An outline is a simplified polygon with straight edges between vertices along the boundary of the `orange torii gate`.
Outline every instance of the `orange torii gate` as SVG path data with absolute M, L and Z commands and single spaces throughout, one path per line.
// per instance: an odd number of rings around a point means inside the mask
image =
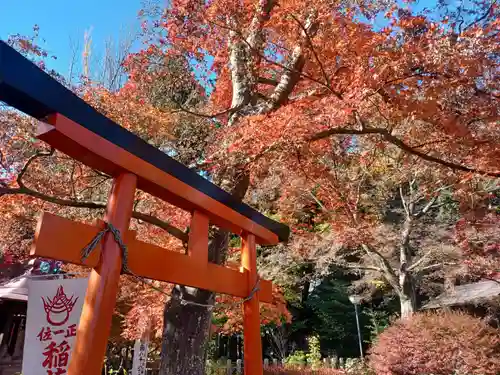
M 114 180 L 103 223 L 95 226 L 79 223 L 47 213 L 43 214 L 38 225 L 32 255 L 56 259 L 92 267 L 84 305 L 68 373 L 72 375 L 100 375 L 110 329 L 122 266 L 122 249 L 111 233 L 107 233 L 86 260 L 81 260 L 81 251 L 107 225 L 123 234 L 123 241 L 128 249 L 128 267 L 133 275 L 195 287 L 248 299 L 244 303 L 244 367 L 246 375 L 259 375 L 263 374 L 260 329 L 259 301 L 272 303 L 272 284 L 261 279 L 258 293 L 252 293 L 259 281 L 256 266 L 256 244 L 274 244 L 288 239 L 289 229 L 285 225 L 275 222 L 235 199 L 224 191 L 96 111 L 90 106 L 0 40 L 0 100 L 41 121 L 37 137 L 82 163 L 112 176 Z M 128 230 L 131 217 L 135 193 L 138 188 L 192 213 L 187 254 L 176 253 L 135 239 L 134 232 Z M 210 223 L 242 236 L 241 258 L 242 262 L 240 272 L 208 262 L 208 235 Z

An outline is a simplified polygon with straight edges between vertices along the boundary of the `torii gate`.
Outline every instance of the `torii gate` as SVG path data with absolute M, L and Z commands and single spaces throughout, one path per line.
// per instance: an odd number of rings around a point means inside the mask
M 195 287 L 244 298 L 250 295 L 258 280 L 256 265 L 256 244 L 274 244 L 288 239 L 289 228 L 270 219 L 235 199 L 229 194 L 101 114 L 6 44 L 0 40 L 0 100 L 41 121 L 38 131 L 38 138 L 75 159 L 114 178 L 104 220 L 120 231 L 129 250 L 128 266 L 135 275 Z M 92 268 L 68 375 L 98 375 L 101 371 L 115 305 L 122 263 L 121 250 L 111 234 L 107 233 L 102 242 L 84 262 Z M 132 232 L 128 231 L 135 192 L 138 188 L 192 213 L 187 254 L 181 254 L 136 240 Z M 38 224 L 32 255 L 62 260 L 71 263 L 82 264 L 81 251 L 102 228 L 75 222 L 44 212 Z M 272 303 L 272 284 L 261 279 L 259 291 L 243 304 L 244 316 L 244 370 L 247 375 L 263 375 L 260 329 L 259 301 Z M 242 236 L 241 270 L 237 271 L 208 262 L 208 231 L 210 223 Z

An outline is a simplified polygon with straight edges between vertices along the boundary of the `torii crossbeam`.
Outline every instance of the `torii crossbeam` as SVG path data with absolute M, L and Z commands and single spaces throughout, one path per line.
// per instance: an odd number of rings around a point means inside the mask
M 110 175 L 114 180 L 104 220 L 124 234 L 124 241 L 129 249 L 129 269 L 136 275 L 200 288 L 244 298 L 250 294 L 258 279 L 256 264 L 256 244 L 274 244 L 288 239 L 289 228 L 270 219 L 235 199 L 229 194 L 101 114 L 6 44 L 0 40 L 0 100 L 41 121 L 38 138 L 86 165 Z M 68 372 L 69 375 L 100 375 L 117 294 L 122 261 L 120 247 L 109 233 L 84 263 L 80 259 L 80 252 L 102 227 L 73 222 L 44 212 L 38 224 L 32 255 L 56 259 L 78 264 L 84 264 L 92 268 L 77 336 Z M 192 213 L 187 254 L 180 254 L 136 240 L 129 228 L 135 192 L 138 188 Z M 244 369 L 246 375 L 263 375 L 260 329 L 259 301 L 272 302 L 271 282 L 261 281 L 260 291 L 244 304 Z M 242 236 L 242 268 L 238 271 L 208 262 L 208 229 L 210 223 Z

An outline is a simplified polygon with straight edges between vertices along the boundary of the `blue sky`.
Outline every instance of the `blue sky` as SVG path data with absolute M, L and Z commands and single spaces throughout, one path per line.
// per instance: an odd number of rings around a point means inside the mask
M 79 42 L 80 46 L 77 56 L 79 67 L 81 66 L 81 48 L 83 44 L 85 30 L 92 29 L 93 54 L 97 57 L 104 47 L 105 39 L 110 38 L 117 40 L 131 33 L 136 33 L 140 31 L 140 23 L 137 18 L 137 14 L 141 6 L 141 0 L 88 0 L 84 1 L 72 0 L 0 0 L 0 39 L 7 39 L 8 35 L 17 33 L 31 35 L 34 24 L 40 25 L 40 36 L 46 40 L 42 45 L 50 54 L 56 55 L 58 59 L 50 62 L 49 67 L 54 69 L 63 75 L 67 75 L 72 57 L 71 46 Z
M 50 54 L 57 56 L 57 60 L 48 60 L 48 67 L 67 77 L 71 60 L 77 58 L 77 69 L 81 70 L 81 55 L 85 30 L 91 30 L 92 42 L 92 58 L 96 62 L 103 53 L 105 40 L 110 38 L 115 41 L 125 38 L 129 35 L 137 35 L 140 31 L 140 22 L 137 15 L 141 7 L 142 0 L 89 0 L 85 1 L 71 0 L 0 0 L 0 39 L 6 39 L 9 35 L 19 33 L 31 36 L 33 27 L 36 23 L 40 28 L 40 36 L 46 40 L 42 45 Z M 411 10 L 419 12 L 428 7 L 433 8 L 437 0 L 420 0 L 410 5 Z M 376 28 L 382 28 L 386 21 L 382 17 L 378 17 L 372 25 Z M 138 49 L 141 41 L 137 41 L 134 45 L 134 49 Z M 455 0 L 449 0 L 449 4 L 454 4 Z M 73 51 L 78 47 L 75 58 Z M 396 0 L 402 5 L 401 0 Z

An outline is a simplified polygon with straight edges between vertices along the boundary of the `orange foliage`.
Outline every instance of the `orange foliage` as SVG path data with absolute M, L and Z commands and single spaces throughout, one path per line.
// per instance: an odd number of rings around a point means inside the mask
M 292 244 L 287 248 L 303 259 L 315 259 L 313 251 L 324 237 L 315 227 L 325 223 L 334 240 L 323 247 L 377 245 L 384 241 L 376 233 L 383 224 L 383 203 L 393 199 L 398 187 L 415 179 L 423 202 L 428 201 L 448 185 L 456 199 L 484 199 L 484 192 L 476 185 L 462 182 L 469 176 L 477 174 L 484 182 L 500 176 L 498 161 L 500 156 L 498 54 L 498 8 L 476 0 L 476 11 L 469 17 L 479 20 L 463 27 L 445 17 L 437 17 L 440 11 L 416 13 L 406 6 L 373 1 L 355 2 L 308 1 L 218 1 L 173 0 L 159 18 L 146 19 L 144 24 L 149 36 L 148 46 L 139 54 L 141 63 L 134 68 L 144 76 L 153 66 L 158 53 L 189 56 L 204 77 L 217 77 L 210 103 L 220 126 L 208 148 L 206 159 L 211 174 L 238 168 L 250 172 L 252 192 L 263 190 L 260 186 L 273 183 L 260 201 L 252 195 L 249 200 L 277 215 L 292 227 Z M 386 12 L 383 28 L 360 20 L 361 15 L 368 18 L 380 11 Z M 271 202 L 265 200 L 270 190 L 279 197 Z M 309 221 L 303 218 L 308 209 L 316 210 Z M 213 59 L 212 65 L 206 64 L 208 57 Z
M 292 225 L 297 251 L 307 257 L 308 246 L 318 235 L 310 230 L 315 224 L 327 222 L 345 245 L 373 241 L 372 227 L 380 221 L 371 192 L 376 185 L 387 198 L 389 190 L 416 171 L 422 180 L 421 187 L 426 194 L 432 195 L 437 183 L 459 186 L 466 171 L 499 178 L 498 162 L 500 155 L 498 91 L 499 17 L 490 17 L 459 32 L 447 19 L 432 20 L 426 15 L 416 14 L 395 5 L 389 9 L 379 1 L 346 2 L 286 0 L 278 3 L 262 0 L 226 1 L 172 0 L 159 18 L 149 19 L 142 25 L 148 38 L 145 50 L 130 56 L 126 63 L 129 80 L 119 92 L 110 92 L 97 85 L 88 85 L 78 89 L 79 94 L 105 114 L 155 145 L 163 147 L 172 136 L 179 111 L 163 112 L 150 97 L 155 83 L 164 78 L 174 82 L 173 88 L 182 88 L 192 77 L 192 73 L 176 76 L 161 68 L 173 56 L 189 57 L 205 85 L 215 87 L 209 106 L 215 112 L 226 111 L 237 94 L 235 82 L 242 79 L 248 97 L 246 107 L 233 109 L 239 116 L 236 121 L 228 121 L 235 113 L 229 112 L 219 116 L 212 141 L 204 154 L 212 173 L 242 165 L 250 172 L 253 191 L 275 178 L 280 199 L 265 206 Z M 25 177 L 32 188 L 57 197 L 104 201 L 110 184 L 102 176 L 56 153 L 52 158 L 37 158 Z M 2 112 L 0 134 L 2 158 L 1 188 L 19 188 L 16 178 L 30 156 L 47 148 L 32 140 L 33 124 L 21 115 Z M 152 291 L 130 289 L 127 293 L 135 305 L 129 314 L 127 335 L 134 336 L 134 328 L 146 311 L 158 315 L 165 301 Z M 184 229 L 190 216 L 138 192 L 138 208 Z M 0 210 L 11 215 L 18 212 L 32 220 L 40 206 L 30 205 L 34 199 L 5 194 Z M 182 251 L 182 245 L 158 229 L 136 222 L 134 226 L 139 236 L 175 251 Z M 101 214 L 45 204 L 44 209 L 61 211 L 72 218 L 91 221 Z M 359 10 L 367 17 L 386 10 L 387 23 L 381 30 L 359 20 Z M 314 221 L 301 226 L 298 217 L 311 203 L 321 206 L 321 212 Z M 242 311 L 238 308 L 216 312 L 229 318 L 228 331 L 240 328 Z M 263 308 L 265 320 L 274 320 L 287 311 L 280 296 L 276 309 Z M 21 49 L 39 59 L 45 55 L 29 40 L 18 42 Z M 288 65 L 296 53 L 300 55 L 303 63 L 298 71 Z M 235 72 L 232 57 L 246 62 L 244 73 Z M 295 83 L 285 95 L 278 95 L 277 88 Z M 2 232 L 1 241 L 8 241 L 8 234 Z M 4 216 L 1 223 L 10 223 L 9 217 Z M 230 55 L 236 47 L 242 53 Z M 205 63 L 209 58 L 214 60 L 210 67 Z M 475 190 L 466 186 L 464 192 Z
M 377 375 L 409 375 L 426 374 L 447 375 L 453 373 L 476 374 L 498 374 L 500 370 L 500 338 L 498 330 L 491 327 L 479 319 L 463 313 L 420 313 L 408 319 L 399 320 L 381 334 L 372 348 L 370 355 L 370 362 Z
M 243 115 L 229 130 L 224 125 L 210 148 L 210 162 L 226 165 L 244 160 L 253 175 L 252 182 L 257 186 L 268 173 L 280 173 L 282 191 L 279 209 L 284 219 L 291 220 L 286 214 L 304 192 L 319 186 L 317 196 L 327 212 L 340 212 L 328 221 L 339 229 L 350 228 L 359 231 L 371 225 L 374 219 L 368 215 L 356 216 L 357 182 L 368 167 L 386 157 L 398 157 L 397 148 L 407 154 L 400 157 L 408 170 L 421 168 L 412 156 L 432 156 L 438 163 L 423 166 L 437 169 L 445 181 L 450 175 L 450 170 L 461 166 L 499 176 L 498 99 L 497 55 L 499 51 L 498 34 L 494 32 L 500 23 L 493 17 L 485 24 L 472 25 L 457 38 L 456 30 L 448 26 L 448 18 L 436 21 L 395 6 L 389 10 L 387 26 L 380 30 L 354 19 L 355 10 L 320 0 L 311 2 L 293 1 L 281 2 L 268 13 L 260 8 L 271 1 L 257 2 L 262 30 L 263 45 L 250 50 L 254 55 L 248 64 L 254 78 L 280 79 L 292 50 L 298 46 L 303 49 L 305 64 L 291 95 L 273 109 L 262 114 Z M 171 46 L 164 54 L 188 54 L 199 60 L 196 68 L 206 67 L 203 62 L 207 55 L 215 59 L 209 70 L 218 77 L 211 101 L 215 111 L 227 109 L 234 94 L 234 79 L 227 63 L 231 59 L 228 44 L 238 41 L 248 46 L 255 19 L 256 1 L 246 1 L 237 3 L 219 0 L 203 4 L 194 0 L 172 1 L 160 19 L 151 20 L 150 45 L 140 54 L 143 67 L 136 66 L 137 71 L 144 71 L 152 65 L 148 56 L 157 54 L 161 46 L 167 43 Z M 317 33 L 304 42 L 301 30 L 310 10 L 316 13 Z M 249 83 L 254 100 L 273 95 L 274 86 Z M 349 169 L 348 176 L 331 176 L 332 164 Z M 366 14 L 378 11 L 377 3 L 364 2 L 361 9 Z M 461 176 L 451 176 L 456 182 Z

